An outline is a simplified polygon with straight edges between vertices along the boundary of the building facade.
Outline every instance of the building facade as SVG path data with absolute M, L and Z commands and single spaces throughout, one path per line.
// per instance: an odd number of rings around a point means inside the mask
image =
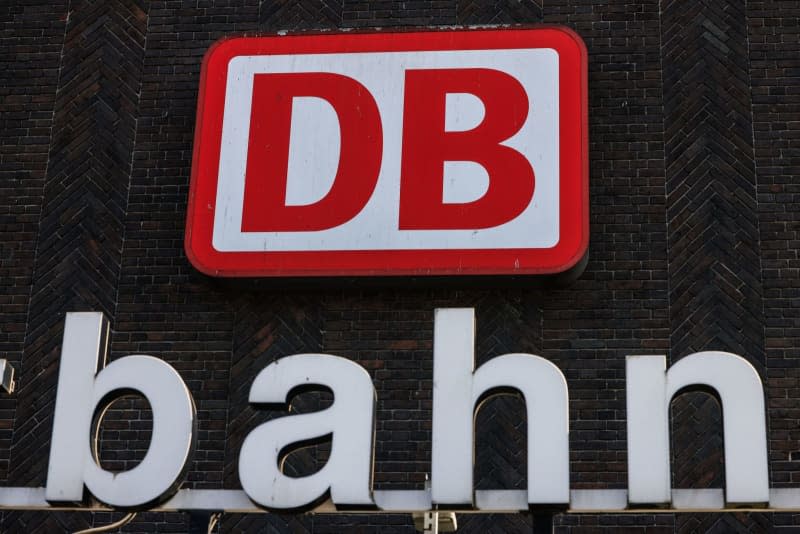
M 666 355 L 670 364 L 695 351 L 720 350 L 743 355 L 760 373 L 766 396 L 770 487 L 800 487 L 800 257 L 800 4 L 793 0 L 601 0 L 218 0 L 70 0 L 21 0 L 0 5 L 0 355 L 16 368 L 17 390 L 0 394 L 0 479 L 5 487 L 40 487 L 45 485 L 65 312 L 102 311 L 111 323 L 110 360 L 134 353 L 158 356 L 177 368 L 197 403 L 198 441 L 183 488 L 238 488 L 237 455 L 246 433 L 276 413 L 252 408 L 246 398 L 254 376 L 267 364 L 289 354 L 323 352 L 351 358 L 368 370 L 378 390 L 375 489 L 421 489 L 430 470 L 433 313 L 437 307 L 475 307 L 477 364 L 505 353 L 527 352 L 552 360 L 566 375 L 570 393 L 570 464 L 572 489 L 627 488 L 625 356 L 641 354 Z M 222 37 L 298 31 L 513 24 L 567 26 L 583 38 L 589 53 L 590 241 L 587 267 L 576 280 L 559 284 L 535 279 L 421 281 L 404 278 L 369 284 L 348 279 L 290 284 L 218 280 L 199 273 L 188 261 L 183 246 L 201 61 L 209 46 Z M 712 395 L 687 392 L 672 403 L 673 488 L 723 488 L 722 410 Z M 665 514 L 558 514 L 554 520 L 557 532 L 763 532 L 800 529 L 800 515 L 774 512 Z M 475 479 L 478 489 L 526 487 L 524 402 L 505 396 L 491 400 L 477 415 Z M 413 532 L 410 515 L 337 515 L 225 514 L 219 532 Z M 152 424 L 148 406 L 139 398 L 115 402 L 101 429 L 100 460 L 108 470 L 132 469 L 147 451 Z M 123 513 L 4 511 L 0 517 L 2 532 L 71 532 L 110 523 Z M 187 532 L 203 521 L 189 513 L 140 512 L 123 532 Z M 530 514 L 472 515 L 459 515 L 459 532 L 523 532 L 532 529 Z M 323 463 L 328 452 L 324 444 L 289 457 L 290 472 L 309 473 Z M 300 397 L 295 409 L 310 412 L 331 401 L 323 394 Z

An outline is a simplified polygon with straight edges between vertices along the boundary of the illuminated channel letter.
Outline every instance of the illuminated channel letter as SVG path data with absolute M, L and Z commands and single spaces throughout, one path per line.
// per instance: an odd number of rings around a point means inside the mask
M 326 409 L 312 413 L 285 416 L 262 424 L 249 434 L 242 445 L 239 460 L 239 476 L 244 490 L 252 500 L 264 507 L 275 509 L 293 509 L 308 506 L 318 501 L 329 491 L 335 505 L 373 505 L 371 490 L 373 462 L 373 440 L 376 394 L 369 375 L 361 366 L 345 358 L 322 354 L 303 354 L 285 357 L 265 367 L 254 380 L 249 397 L 251 403 L 288 403 L 295 389 L 315 386 L 332 390 L 334 403 Z M 283 474 L 280 466 L 285 452 L 292 450 L 292 445 L 327 436 L 332 435 L 331 455 L 324 467 L 312 475 L 293 478 Z
M 634 504 L 671 503 L 669 432 L 669 411 L 671 400 L 676 394 L 694 389 L 706 390 L 711 388 L 721 404 L 723 419 L 725 468 L 725 498 L 727 503 L 734 505 L 759 504 L 769 502 L 765 409 L 762 383 L 756 370 L 742 357 L 730 353 L 708 351 L 685 356 L 667 370 L 665 356 L 627 356 L 626 364 L 629 503 Z
M 122 357 L 104 367 L 107 352 L 108 324 L 102 313 L 96 312 L 66 313 L 46 491 L 46 500 L 58 502 L 83 500 L 84 484 L 99 501 L 118 508 L 144 508 L 170 497 L 177 489 L 182 479 L 194 444 L 195 426 L 195 408 L 191 395 L 178 373 L 167 363 L 151 356 L 137 355 Z M 122 472 L 109 472 L 100 467 L 96 447 L 98 428 L 102 415 L 111 403 L 132 390 L 137 391 L 146 398 L 152 411 L 153 421 L 151 442 L 144 458 L 135 468 Z
M 474 341 L 475 331 L 474 310 L 470 308 L 457 309 L 437 309 L 435 315 L 434 340 L 433 428 L 431 489 L 433 504 L 463 506 L 473 503 L 474 414 L 478 404 L 494 391 L 511 388 L 518 390 L 524 396 L 527 412 L 528 504 L 569 504 L 568 391 L 564 376 L 556 366 L 541 357 L 528 354 L 510 354 L 497 357 L 486 363 L 474 372 Z

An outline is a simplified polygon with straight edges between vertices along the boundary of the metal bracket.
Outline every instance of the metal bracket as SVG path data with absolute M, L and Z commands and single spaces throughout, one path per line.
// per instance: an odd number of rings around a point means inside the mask
M 0 359 L 0 385 L 9 394 L 13 393 L 16 385 L 14 380 L 15 368 L 5 359 Z
M 452 512 L 447 512 L 430 511 L 426 512 L 412 514 L 416 530 L 428 534 L 439 534 L 439 532 L 455 532 L 457 529 L 456 513 Z

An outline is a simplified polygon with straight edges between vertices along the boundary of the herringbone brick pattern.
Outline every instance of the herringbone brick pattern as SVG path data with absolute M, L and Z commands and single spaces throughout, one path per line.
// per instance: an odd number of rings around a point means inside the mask
M 762 370 L 765 363 L 755 179 L 752 120 L 750 102 L 745 2 L 697 1 L 690 10 L 682 2 L 662 1 L 662 58 L 664 69 L 665 146 L 669 234 L 671 353 L 673 360 L 698 350 L 725 350 L 741 354 Z M 722 487 L 724 483 L 720 413 L 717 402 L 707 395 L 695 394 L 676 398 L 673 422 L 673 474 L 675 487 Z M 675 527 L 682 532 L 747 531 L 742 516 L 706 517 L 679 517 Z
M 320 0 L 316 2 L 298 2 L 294 0 L 261 0 L 259 4 L 259 29 L 267 31 L 276 30 L 300 30 L 324 28 L 335 28 L 340 25 L 342 14 L 342 0 Z
M 47 456 L 47 434 L 52 413 L 59 347 L 65 311 L 98 310 L 113 318 L 122 244 L 122 221 L 126 207 L 129 171 L 135 131 L 137 98 L 146 16 L 143 5 L 132 2 L 74 2 L 66 32 L 44 201 L 33 286 L 28 320 L 38 328 L 27 331 L 26 358 L 21 370 L 17 424 L 12 454 L 16 461 L 9 477 L 21 484 L 41 484 L 41 473 L 31 470 L 29 462 L 40 461 Z
M 672 488 L 724 488 L 725 478 L 723 456 L 722 413 L 717 400 L 710 395 L 702 392 L 688 392 L 673 401 L 671 413 L 672 433 L 671 461 L 672 465 Z
M 457 24 L 503 24 L 526 23 L 537 23 L 542 21 L 542 1 L 528 0 L 457 0 Z
M 48 158 L 62 44 L 67 10 L 64 5 L 40 6 L 33 2 L 7 2 L 0 6 L 0 351 L 17 369 L 22 359 L 34 265 L 40 212 Z M 0 476 L 6 480 L 12 437 L 12 425 L 6 424 L 0 431 Z M 14 413 L 16 398 L 0 394 L 0 409 L 5 413 Z M 36 63 L 40 68 L 31 70 L 30 63 Z
M 665 132 L 669 232 L 671 341 L 673 354 L 677 357 L 700 350 L 718 349 L 738 352 L 760 367 L 763 363 L 763 327 L 761 317 L 761 286 L 758 256 L 758 228 L 752 140 L 753 132 L 750 104 L 746 26 L 743 1 L 722 3 L 706 0 L 692 3 L 692 9 L 677 1 L 663 1 L 662 28 L 664 79 L 664 106 L 668 126 Z
M 147 16 L 145 3 L 133 0 L 71 2 L 64 36 L 43 200 L 28 320 L 36 328 L 28 329 L 25 342 L 25 357 L 20 368 L 17 409 L 8 481 L 21 486 L 38 486 L 44 483 L 53 413 L 60 341 L 65 311 L 99 310 L 113 318 L 123 239 L 123 224 L 138 110 L 138 98 Z M 4 530 L 12 531 L 37 520 L 34 514 L 9 514 L 4 520 Z M 58 529 L 58 516 L 43 517 L 44 525 L 36 528 Z
M 456 23 L 456 8 L 457 0 L 429 0 L 414 2 L 406 2 L 399 0 L 342 0 L 342 26 L 347 27 L 371 27 L 414 26 L 451 25 Z

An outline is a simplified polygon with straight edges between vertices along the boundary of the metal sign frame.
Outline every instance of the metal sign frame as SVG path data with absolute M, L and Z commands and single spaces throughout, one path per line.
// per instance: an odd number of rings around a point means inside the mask
M 226 277 L 282 277 L 450 275 L 514 275 L 551 274 L 569 270 L 585 256 L 589 240 L 587 86 L 587 51 L 580 37 L 569 29 L 558 27 L 539 27 L 534 29 L 467 29 L 396 33 L 355 33 L 230 38 L 217 42 L 207 53 L 202 67 L 185 243 L 187 256 L 196 268 L 208 275 Z M 558 218 L 559 235 L 555 245 L 547 248 L 431 249 L 285 251 L 220 251 L 213 246 L 213 239 L 227 77 L 230 61 L 239 56 L 353 53 L 494 50 L 514 50 L 519 49 L 550 49 L 558 54 L 559 195 Z

